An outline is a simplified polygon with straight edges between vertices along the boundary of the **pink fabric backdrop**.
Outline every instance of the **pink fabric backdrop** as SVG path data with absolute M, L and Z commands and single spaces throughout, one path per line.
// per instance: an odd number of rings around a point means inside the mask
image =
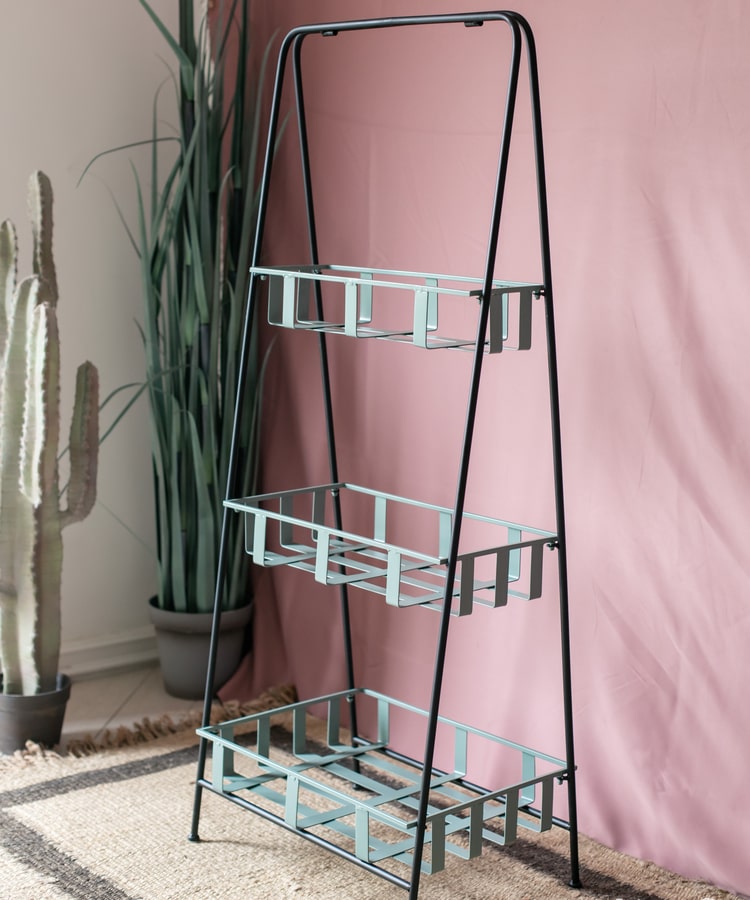
M 750 381 L 750 306 L 747 302 L 750 190 L 750 6 L 740 0 L 636 0 L 631 2 L 524 0 L 516 5 L 534 28 L 540 59 L 560 361 L 574 659 L 574 694 L 581 830 L 611 846 L 734 890 L 750 893 L 750 789 L 743 773 L 750 737 L 747 692 L 750 635 L 748 515 L 750 442 L 746 397 Z M 305 56 L 322 261 L 467 274 L 481 274 L 497 137 L 500 64 L 492 47 L 505 47 L 502 29 L 451 29 L 310 44 Z M 451 505 L 469 357 L 387 345 L 359 347 L 337 338 L 330 341 L 342 477 Z M 562 753 L 555 582 L 551 565 L 544 599 L 457 621 L 450 637 L 444 709 L 447 714 L 554 753 Z M 490 361 L 485 371 L 469 491 L 469 509 L 551 526 L 548 425 L 542 352 Z M 258 653 L 247 690 L 290 676 L 304 697 L 343 686 L 337 596 L 294 571 L 259 578 Z M 265 487 L 274 490 L 328 480 L 314 342 L 308 335 L 282 334 L 274 345 L 265 409 Z M 425 611 L 394 611 L 370 595 L 352 592 L 358 682 L 419 704 L 427 702 L 437 616 Z M 528 112 L 522 103 L 499 271 L 507 278 L 538 277 L 535 210 L 528 179 Z M 378 0 L 254 3 L 258 36 L 313 20 L 475 9 L 466 3 Z M 291 126 L 277 163 L 265 251 L 268 262 L 305 262 L 304 226 Z M 492 756 L 476 761 L 478 779 L 493 778 Z M 421 736 L 398 735 L 403 748 L 421 753 Z

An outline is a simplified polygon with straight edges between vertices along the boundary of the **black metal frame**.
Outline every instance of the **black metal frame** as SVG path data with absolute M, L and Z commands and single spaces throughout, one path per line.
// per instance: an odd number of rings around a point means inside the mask
M 271 109 L 265 161 L 261 180 L 257 229 L 251 265 L 258 266 L 265 224 L 272 165 L 279 126 L 282 87 L 291 49 L 308 229 L 310 263 L 319 264 L 301 69 L 301 47 L 309 35 L 332 37 L 344 32 L 451 23 L 474 27 L 493 21 L 505 23 L 511 31 L 512 48 L 492 218 L 487 254 L 454 509 L 454 522 L 444 601 L 436 650 L 424 758 L 422 762 L 423 777 L 410 882 L 406 881 L 313 834 L 294 830 L 278 817 L 239 797 L 232 800 L 409 891 L 410 900 L 418 898 L 429 795 L 450 618 L 450 592 L 455 574 L 489 310 L 521 60 L 525 45 L 528 70 L 534 143 L 547 344 L 557 537 L 554 547 L 558 555 L 561 655 L 569 821 L 556 818 L 553 823 L 570 831 L 570 887 L 580 887 L 571 678 L 570 634 L 559 398 L 547 202 L 537 58 L 534 37 L 528 22 L 518 13 L 507 11 L 482 12 L 356 20 L 305 26 L 291 30 L 283 40 L 279 54 Z M 244 326 L 226 498 L 236 497 L 240 424 L 244 412 L 250 337 L 254 323 L 258 277 L 251 275 Z M 331 482 L 339 482 L 326 339 L 322 332 L 318 335 Z M 202 726 L 208 726 L 214 691 L 214 678 L 221 611 L 222 578 L 217 579 Z M 355 689 L 354 667 L 347 586 L 340 586 L 340 599 L 348 689 Z M 201 738 L 190 840 L 197 841 L 202 791 L 212 785 L 205 777 L 207 741 Z M 225 509 L 218 563 L 220 574 L 228 552 L 227 513 Z M 352 740 L 358 741 L 355 705 L 350 703 Z M 319 281 L 315 285 L 319 318 L 323 318 Z

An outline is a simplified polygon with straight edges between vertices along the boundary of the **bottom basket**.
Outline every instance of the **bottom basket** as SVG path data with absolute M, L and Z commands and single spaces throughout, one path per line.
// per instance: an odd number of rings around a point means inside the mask
M 392 717 L 403 713 L 426 717 L 425 711 L 364 688 L 339 692 L 196 730 L 212 747 L 211 772 L 202 785 L 293 830 L 343 852 L 366 865 L 377 867 L 384 861 L 395 860 L 411 865 L 423 776 L 420 764 L 388 748 Z M 519 827 L 542 832 L 552 827 L 554 780 L 563 780 L 568 772 L 564 761 L 440 716 L 439 721 L 443 743 L 450 744 L 453 766 L 451 771 L 432 769 L 421 871 L 431 875 L 444 867 L 446 852 L 470 859 L 481 854 L 484 841 L 506 846 L 514 841 Z M 488 741 L 516 768 L 515 781 L 498 789 L 488 790 L 466 782 L 469 746 Z M 342 741 L 341 708 L 353 701 L 376 722 L 376 738 Z M 291 720 L 290 730 L 272 727 L 281 713 Z M 318 714 L 323 704 L 327 715 L 324 724 L 308 715 L 313 707 Z

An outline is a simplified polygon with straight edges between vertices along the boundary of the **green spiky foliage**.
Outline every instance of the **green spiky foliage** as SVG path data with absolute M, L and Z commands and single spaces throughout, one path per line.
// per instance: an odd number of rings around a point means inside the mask
M 174 63 L 167 83 L 175 86 L 179 122 L 176 133 L 159 118 L 159 92 L 154 104 L 152 137 L 104 152 L 108 154 L 145 147 L 150 149 L 149 185 L 135 173 L 139 215 L 137 228 L 129 227 L 121 215 L 139 258 L 144 308 L 140 327 L 146 356 L 146 387 L 149 399 L 155 495 L 159 608 L 187 612 L 209 612 L 213 605 L 244 311 L 246 302 L 249 259 L 256 222 L 260 98 L 270 45 L 252 67 L 247 2 L 218 3 L 209 21 L 193 22 L 193 0 L 179 0 L 179 36 L 174 36 L 145 0 L 138 0 L 169 46 Z M 240 518 L 230 517 L 229 553 L 222 593 L 224 608 L 236 608 L 251 600 L 250 576 L 241 545 Z M 240 492 L 249 494 L 256 476 L 258 403 L 254 417 L 248 417 L 241 439 Z M 246 397 L 259 398 L 260 368 L 255 346 L 251 351 Z
M 17 282 L 17 242 L 15 228 L 8 219 L 0 225 L 0 663 L 4 693 L 28 695 L 55 689 L 60 652 L 60 613 L 63 528 L 86 517 L 95 503 L 98 454 L 98 370 L 88 361 L 78 368 L 69 444 L 70 471 L 66 488 L 61 490 L 59 468 L 60 410 L 60 358 L 57 319 L 57 283 L 52 251 L 52 191 L 48 176 L 36 171 L 29 181 L 29 203 L 34 245 L 34 274 Z

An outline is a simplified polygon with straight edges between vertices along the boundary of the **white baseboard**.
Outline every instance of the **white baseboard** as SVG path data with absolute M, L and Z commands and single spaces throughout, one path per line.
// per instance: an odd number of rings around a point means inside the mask
M 60 671 L 75 680 L 85 679 L 128 669 L 154 664 L 158 660 L 155 634 L 151 625 L 122 634 L 101 636 L 95 639 L 63 642 L 60 657 Z

